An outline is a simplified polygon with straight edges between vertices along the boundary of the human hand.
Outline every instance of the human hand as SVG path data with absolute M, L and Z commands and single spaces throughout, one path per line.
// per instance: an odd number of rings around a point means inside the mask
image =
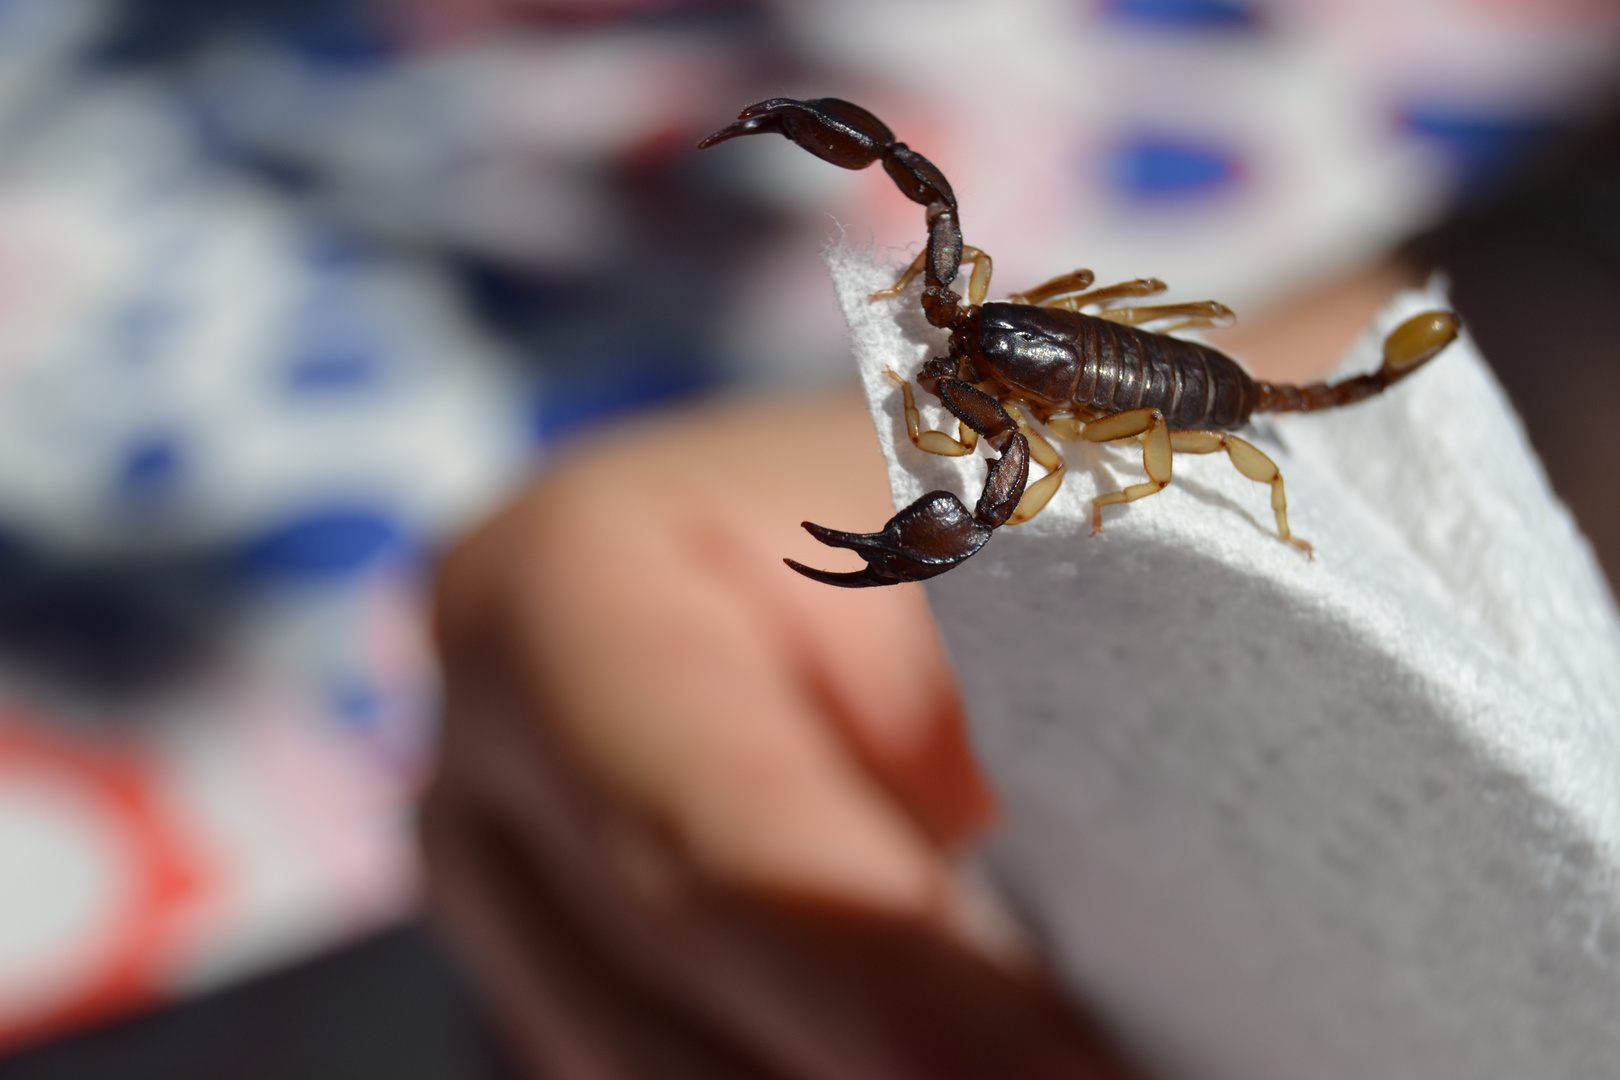
M 803 402 L 743 402 L 607 432 L 585 444 L 449 558 L 441 579 L 438 629 L 446 677 L 447 746 L 426 823 L 432 889 L 489 983 L 522 1058 L 547 1076 L 1126 1076 L 1104 1041 L 1063 1003 L 961 873 L 952 854 L 990 820 L 993 802 L 965 744 L 954 680 L 918 587 L 840 591 L 806 581 L 781 566 L 783 555 L 826 565 L 830 553 L 796 527 L 805 517 L 853 528 L 893 513 L 866 411 L 854 397 Z

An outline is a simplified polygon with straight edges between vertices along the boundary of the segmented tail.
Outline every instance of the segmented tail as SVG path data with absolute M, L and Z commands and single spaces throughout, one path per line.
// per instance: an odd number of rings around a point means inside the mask
M 1454 312 L 1436 310 L 1422 313 L 1405 321 L 1385 339 L 1382 365 L 1375 371 L 1332 384 L 1317 382 L 1302 386 L 1260 382 L 1261 399 L 1255 412 L 1313 411 L 1351 404 L 1376 394 L 1410 374 L 1450 344 L 1460 332 L 1460 321 Z

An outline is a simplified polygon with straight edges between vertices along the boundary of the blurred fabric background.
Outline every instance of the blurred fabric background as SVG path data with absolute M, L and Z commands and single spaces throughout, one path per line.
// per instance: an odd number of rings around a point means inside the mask
M 85 1027 L 193 998 L 213 1017 L 302 997 L 287 986 L 329 986 L 336 959 L 217 996 L 244 979 L 348 945 L 356 990 L 454 984 L 430 939 L 409 928 L 417 889 L 412 803 L 432 759 L 436 686 L 423 609 L 435 552 L 543 462 L 548 444 L 607 418 L 706 392 L 853 382 L 841 322 L 817 252 L 833 234 L 915 253 L 921 217 L 884 177 L 822 168 L 768 139 L 697 155 L 694 143 L 764 96 L 838 96 L 864 104 L 943 169 L 961 198 L 966 240 L 993 253 L 999 293 L 1084 265 L 1106 280 L 1158 275 L 1179 299 L 1219 298 L 1244 314 L 1366 264 L 1420 233 L 1407 256 L 1451 269 L 1462 309 L 1520 403 L 1537 443 L 1615 575 L 1620 542 L 1600 434 L 1620 395 L 1608 349 L 1620 263 L 1620 155 L 1612 122 L 1620 16 L 1606 3 L 1487 0 L 1021 0 L 1017 3 L 677 0 L 0 0 L 0 1055 L 66 1038 L 12 1061 L 40 1076 Z M 473 1076 L 473 1051 L 395 1061 L 390 1076 L 435 1062 Z

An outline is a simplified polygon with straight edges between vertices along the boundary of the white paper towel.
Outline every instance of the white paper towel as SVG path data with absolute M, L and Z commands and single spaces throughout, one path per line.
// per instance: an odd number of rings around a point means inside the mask
M 1060 443 L 1070 467 L 1063 489 L 1036 521 L 1000 530 L 979 554 L 926 586 L 965 691 L 976 744 L 1004 802 L 1004 818 L 986 853 L 993 875 L 1069 980 L 1163 1076 L 1255 1080 L 1620 1076 L 1620 627 L 1609 591 L 1584 540 L 1552 493 L 1505 397 L 1467 337 L 1390 392 L 1341 411 L 1263 419 L 1248 436 L 1282 467 L 1294 532 L 1316 545 L 1314 562 L 1276 538 L 1267 487 L 1240 476 L 1224 455 L 1179 456 L 1167 491 L 1105 513 L 1102 533 L 1088 537 L 1091 496 L 1143 480 L 1140 450 Z M 867 303 L 898 271 L 842 246 L 828 255 L 900 506 L 943 486 L 973 505 L 984 479 L 984 452 L 961 460 L 925 455 L 910 444 L 889 366 L 909 376 L 945 342 L 922 318 L 914 287 L 901 300 Z M 1441 290 L 1397 296 L 1346 358 L 1345 372 L 1376 368 L 1383 334 L 1415 311 L 1449 305 Z M 924 420 L 954 433 L 954 420 L 925 405 Z M 876 531 L 882 522 L 826 521 L 833 528 Z

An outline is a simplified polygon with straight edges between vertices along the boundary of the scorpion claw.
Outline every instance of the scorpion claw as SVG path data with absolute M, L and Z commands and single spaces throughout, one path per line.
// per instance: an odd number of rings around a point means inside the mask
M 847 587 L 873 587 L 925 580 L 951 569 L 978 551 L 991 536 L 993 528 L 974 519 L 955 495 L 946 491 L 930 492 L 896 514 L 879 533 L 859 534 L 830 529 L 808 522 L 802 524 L 821 543 L 856 551 L 868 564 L 864 570 L 842 573 L 816 570 L 788 558 L 787 565 L 805 576 L 822 583 Z
M 697 144 L 698 149 L 707 149 L 733 138 L 765 131 L 776 130 L 776 126 L 771 124 L 767 118 L 754 117 L 739 120 L 708 136 Z
M 748 106 L 733 123 L 701 141 L 697 148 L 705 149 L 739 136 L 772 132 L 779 133 L 822 159 L 845 168 L 862 169 L 879 159 L 886 151 L 893 153 L 893 133 L 867 110 L 841 99 L 829 98 L 801 101 L 785 98 L 774 98 Z
M 858 571 L 844 572 L 835 572 L 813 568 L 789 558 L 784 558 L 784 563 L 800 574 L 814 581 L 824 584 L 848 588 L 875 587 L 896 584 L 896 580 L 879 576 L 869 567 Z

